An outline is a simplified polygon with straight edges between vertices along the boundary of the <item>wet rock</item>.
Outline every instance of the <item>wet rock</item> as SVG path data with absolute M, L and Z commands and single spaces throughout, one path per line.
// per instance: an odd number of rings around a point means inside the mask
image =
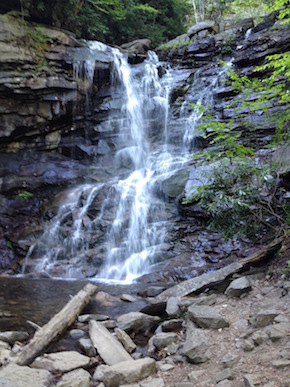
M 262 309 L 253 315 L 250 321 L 252 325 L 253 326 L 259 328 L 264 327 L 272 323 L 274 319 L 278 314 L 279 316 L 279 311 L 278 311 L 274 309 Z
M 128 294 L 122 294 L 120 298 L 122 301 L 129 302 L 135 302 L 136 300 L 136 298 Z
M 106 328 L 109 329 L 115 329 L 117 326 L 117 322 L 114 320 L 107 320 L 105 321 L 101 321 L 100 324 Z
M 95 348 L 106 364 L 113 365 L 127 360 L 131 360 L 132 358 L 124 348 L 121 343 L 117 340 L 112 335 L 104 326 L 97 322 L 92 319 L 89 324 L 89 334 Z
M 182 170 L 175 171 L 161 183 L 161 189 L 163 193 L 167 196 L 171 198 L 175 198 L 180 195 L 183 191 L 187 182 L 188 178 L 188 170 L 186 169 L 180 169 Z
M 103 381 L 106 387 L 115 387 L 119 386 L 123 384 L 134 383 L 156 373 L 156 363 L 154 359 L 148 358 L 143 358 L 145 359 L 133 360 L 119 363 L 109 367 L 104 370 L 103 377 Z
M 77 368 L 88 367 L 90 363 L 90 358 L 86 356 L 82 355 L 75 351 L 64 351 L 62 352 L 52 353 L 41 356 L 36 358 L 31 365 L 32 368 L 38 368 L 45 369 L 51 372 L 62 372 L 62 373 L 71 371 Z
M 122 315 L 117 318 L 117 322 L 120 329 L 122 329 L 127 332 L 131 331 L 138 332 L 143 332 L 146 334 L 150 332 L 158 323 L 160 320 L 160 318 L 156 316 L 150 316 L 140 312 L 130 312 L 130 313 L 123 315 Z
M 146 54 L 149 49 L 150 49 L 151 41 L 148 39 L 138 39 L 131 42 L 122 44 L 121 47 L 121 48 L 125 50 L 131 54 Z
M 0 382 L 3 387 L 19 387 L 28 386 L 41 387 L 45 387 L 49 384 L 52 379 L 52 375 L 47 371 L 42 369 L 38 370 L 28 367 L 19 366 L 12 363 L 7 366 L 0 369 L 0 378 L 1 382 Z
M 17 331 L 8 331 L 4 332 L 0 332 L 0 340 L 9 343 L 12 347 L 16 341 L 24 341 L 28 339 L 29 338 L 29 334 L 27 332 Z
M 209 345 L 207 337 L 203 331 L 199 329 L 196 329 L 192 323 L 188 322 L 187 326 L 185 342 L 183 346 L 183 353 L 187 358 L 189 362 L 197 364 L 206 362 L 211 356 L 209 349 Z
M 81 338 L 79 341 L 79 345 L 81 349 L 85 354 L 87 356 L 92 357 L 96 356 L 97 353 L 95 348 L 91 340 L 92 339 L 86 338 Z
M 141 292 L 141 294 L 140 295 L 144 297 L 155 297 L 163 291 L 164 291 L 164 287 L 158 286 L 149 286 L 145 291 Z
M 241 277 L 237 279 L 233 280 L 227 289 L 225 290 L 225 294 L 229 297 L 239 297 L 244 294 L 250 291 L 252 287 L 247 277 Z
M 225 319 L 217 310 L 212 307 L 207 306 L 203 305 L 191 305 L 188 309 L 188 315 L 191 320 L 196 323 L 199 327 L 203 328 L 214 329 L 224 328 L 229 326 L 229 324 Z
M 81 315 L 78 317 L 78 321 L 81 323 L 89 322 L 91 320 L 100 321 L 104 321 L 109 320 L 109 316 L 100 314 L 84 314 L 86 315 Z
M 66 373 L 56 385 L 58 387 L 90 387 L 91 383 L 91 377 L 88 371 L 87 371 L 83 369 L 77 369 L 79 370 L 72 371 L 68 373 Z
M 78 339 L 84 337 L 85 334 L 83 330 L 79 329 L 72 329 L 69 334 L 73 339 Z
M 115 328 L 114 333 L 115 331 L 116 336 L 121 343 L 129 354 L 130 354 L 135 351 L 137 347 L 133 340 L 131 338 L 126 332 L 118 328 Z

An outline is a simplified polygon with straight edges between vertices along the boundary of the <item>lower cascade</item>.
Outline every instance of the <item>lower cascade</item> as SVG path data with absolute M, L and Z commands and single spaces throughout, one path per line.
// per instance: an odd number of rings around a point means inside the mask
M 144 62 L 137 65 L 129 65 L 126 57 L 117 50 L 100 44 L 92 44 L 89 49 L 93 56 L 85 62 L 83 71 L 80 70 L 81 62 L 77 62 L 74 66 L 76 78 L 84 76 L 89 83 L 93 80 L 94 51 L 108 51 L 112 58 L 112 82 L 113 91 L 111 99 L 105 102 L 110 112 L 107 120 L 101 123 L 101 132 L 111 132 L 114 146 L 113 151 L 101 138 L 96 147 L 103 149 L 99 153 L 107 154 L 112 153 L 110 168 L 100 160 L 98 165 L 90 167 L 87 179 L 88 183 L 71 188 L 64 192 L 58 200 L 58 208 L 45 226 L 45 231 L 30 248 L 21 273 L 25 274 L 30 271 L 45 272 L 53 277 L 72 278 L 82 278 L 89 277 L 104 281 L 115 281 L 129 283 L 138 277 L 149 272 L 154 265 L 166 258 L 163 252 L 164 244 L 170 244 L 170 230 L 177 215 L 174 200 L 184 189 L 188 178 L 188 167 L 194 144 L 195 127 L 202 116 L 202 109 L 196 109 L 197 104 L 205 106 L 212 101 L 214 91 L 218 86 L 218 80 L 224 76 L 225 70 L 220 71 L 204 85 L 197 75 L 192 83 L 189 100 L 184 100 L 181 111 L 176 114 L 170 105 L 170 97 L 175 85 L 175 80 L 179 75 L 178 69 L 170 69 L 165 63 L 160 63 L 156 54 L 149 51 Z M 176 175 L 181 176 L 182 184 L 175 179 Z

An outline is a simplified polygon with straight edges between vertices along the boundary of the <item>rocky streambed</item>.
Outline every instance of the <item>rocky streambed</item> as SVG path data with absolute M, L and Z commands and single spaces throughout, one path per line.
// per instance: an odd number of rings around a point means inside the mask
M 17 361 L 30 335 L 23 329 L 15 332 L 7 331 L 0 332 L 0 351 L 1 365 L 0 374 L 1 386 L 11 387 L 20 386 L 89 386 L 179 387 L 204 386 L 261 386 L 284 387 L 289 386 L 290 374 L 290 348 L 289 271 L 282 270 L 285 256 L 289 256 L 289 240 L 285 241 L 279 252 L 266 266 L 259 268 L 252 268 L 241 274 L 233 274 L 218 282 L 212 274 L 207 275 L 207 287 L 201 294 L 190 293 L 188 296 L 180 297 L 180 286 L 184 289 L 189 285 L 185 282 L 170 289 L 171 296 L 161 287 L 149 287 L 132 296 L 128 294 L 114 295 L 99 290 L 93 298 L 93 307 L 80 315 L 66 334 L 74 341 L 76 347 L 61 351 L 54 343 L 27 366 L 17 366 Z M 101 309 L 119 304 L 118 314 L 101 314 Z M 146 305 L 140 308 L 140 302 Z M 197 284 L 200 277 L 196 277 Z

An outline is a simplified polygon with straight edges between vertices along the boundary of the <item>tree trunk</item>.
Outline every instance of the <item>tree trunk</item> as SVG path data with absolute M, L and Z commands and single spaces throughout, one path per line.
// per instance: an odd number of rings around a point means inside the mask
M 73 323 L 84 307 L 88 304 L 91 299 L 91 296 L 96 292 L 97 288 L 95 285 L 89 283 L 81 290 L 64 306 L 62 310 L 58 313 L 46 324 L 36 332 L 31 340 L 22 350 L 16 359 L 16 363 L 19 365 L 29 365 L 42 350 L 54 339 L 65 331 L 67 327 Z

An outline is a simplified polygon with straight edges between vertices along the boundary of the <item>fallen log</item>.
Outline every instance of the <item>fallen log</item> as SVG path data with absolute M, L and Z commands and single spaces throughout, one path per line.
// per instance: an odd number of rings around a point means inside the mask
M 271 257 L 280 249 L 282 245 L 283 237 L 275 240 L 272 243 L 247 257 L 226 266 L 222 268 L 182 282 L 162 292 L 154 299 L 153 303 L 166 302 L 171 297 L 181 297 L 196 293 L 200 293 L 207 288 L 211 288 L 221 283 L 226 280 L 232 275 L 236 273 L 239 273 L 249 268 L 250 266 L 258 264 Z
M 97 288 L 95 285 L 89 283 L 82 289 L 65 305 L 61 311 L 51 318 L 51 320 L 36 332 L 31 340 L 20 352 L 16 359 L 16 363 L 19 365 L 29 365 L 42 350 L 55 338 L 66 330 L 66 328 L 72 324 L 78 316 L 84 307 L 88 304 L 91 299 L 91 296 L 96 292 Z

